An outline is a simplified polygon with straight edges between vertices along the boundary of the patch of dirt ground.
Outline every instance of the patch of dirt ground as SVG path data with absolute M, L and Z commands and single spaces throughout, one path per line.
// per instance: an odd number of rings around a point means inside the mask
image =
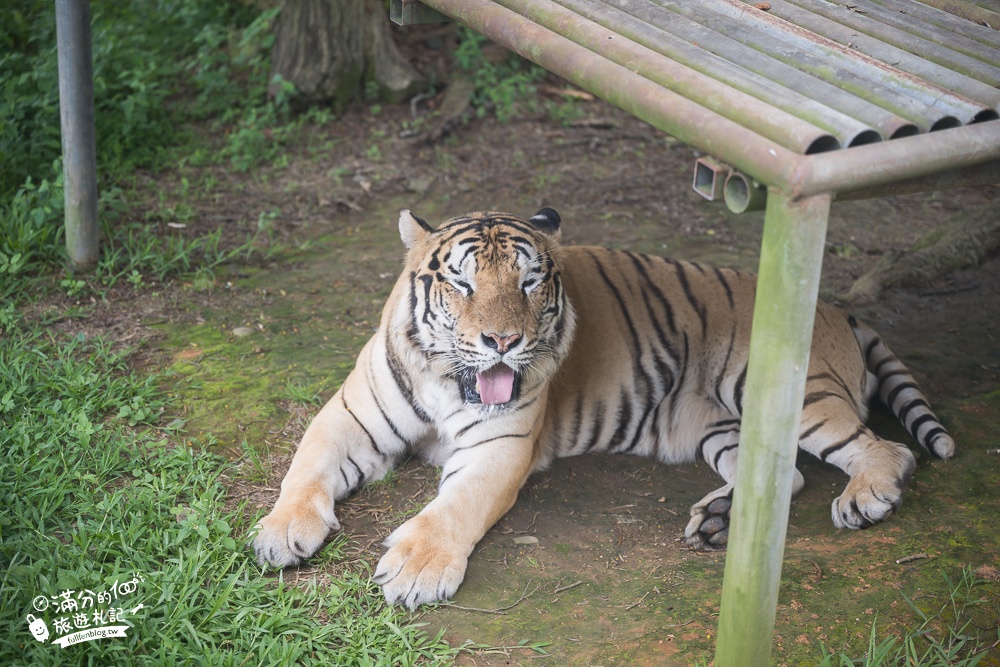
M 495 209 L 526 215 L 550 205 L 563 216 L 565 242 L 600 244 L 755 270 L 763 214 L 733 215 L 691 192 L 694 151 L 600 101 L 576 102 L 570 122 L 530 108 L 505 125 L 490 118 L 470 120 L 436 143 L 410 132 L 415 120 L 409 106 L 354 110 L 323 124 L 306 127 L 278 163 L 242 175 L 219 166 L 184 167 L 140 177 L 130 195 L 166 234 L 198 235 L 220 227 L 229 238 L 243 238 L 266 220 L 268 233 L 258 242 L 287 249 L 265 261 L 225 268 L 210 282 L 190 280 L 133 298 L 130 287 L 119 288 L 97 305 L 91 323 L 63 322 L 62 327 L 94 326 L 152 337 L 145 363 L 165 369 L 189 434 L 214 433 L 220 450 L 246 458 L 233 495 L 250 498 L 253 511 L 268 511 L 293 449 L 318 400 L 332 396 L 373 327 L 403 258 L 395 221 L 404 206 L 434 223 L 470 210 Z M 461 664 L 648 665 L 708 663 L 713 653 L 724 555 L 690 552 L 680 539 L 690 505 L 718 484 L 705 465 L 664 466 L 631 457 L 566 459 L 530 479 L 513 510 L 492 529 L 472 555 L 468 576 L 451 604 L 415 614 L 455 644 L 474 642 Z M 907 599 L 927 614 L 948 606 L 946 576 L 956 580 L 964 567 L 993 573 L 1000 564 L 1000 453 L 999 257 L 921 288 L 888 290 L 877 304 L 856 310 L 912 368 L 959 444 L 954 461 L 931 461 L 923 454 L 899 515 L 862 533 L 837 531 L 829 520 L 829 505 L 847 480 L 840 472 L 809 459 L 800 463 L 808 484 L 792 505 L 773 653 L 775 664 L 816 664 L 822 645 L 862 656 L 874 621 L 882 637 L 921 622 Z M 884 252 L 906 247 L 950 215 L 1000 202 L 1000 187 L 991 187 L 833 204 L 821 291 L 828 297 L 841 293 Z M 352 566 L 372 567 L 380 554 L 379 541 L 433 495 L 438 471 L 410 461 L 401 471 L 339 506 Z M 995 643 L 1000 593 L 995 577 L 974 589 L 970 633 Z M 884 436 L 911 442 L 888 415 L 876 412 L 874 426 Z M 334 575 L 345 564 L 320 560 L 299 572 Z M 183 231 L 167 226 L 181 203 L 188 208 Z M 944 636 L 950 610 L 929 631 Z M 983 665 L 1000 664 L 996 647 Z

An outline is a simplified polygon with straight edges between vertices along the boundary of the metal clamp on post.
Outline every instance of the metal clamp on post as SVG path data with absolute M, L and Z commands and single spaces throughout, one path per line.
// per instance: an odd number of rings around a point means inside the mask
M 723 197 L 727 207 L 731 211 L 738 214 L 750 211 L 759 211 L 765 209 L 767 192 L 765 187 L 745 174 L 734 170 L 726 178 Z
M 403 26 L 421 24 L 450 22 L 450 18 L 416 0 L 390 0 L 390 18 L 395 24 Z
M 728 209 L 734 213 L 763 210 L 766 204 L 766 189 L 757 181 L 728 165 L 714 158 L 706 156 L 697 159 L 695 165 L 693 188 L 697 193 L 710 201 L 724 200 Z

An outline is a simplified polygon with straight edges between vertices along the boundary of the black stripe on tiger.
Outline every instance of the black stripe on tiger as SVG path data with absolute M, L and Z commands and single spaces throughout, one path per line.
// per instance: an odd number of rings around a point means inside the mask
M 707 443 L 714 438 L 725 434 L 732 433 L 740 429 L 740 420 L 736 419 L 721 420 L 709 425 L 708 429 L 714 429 L 707 432 L 700 441 L 696 450 L 696 459 L 705 460 L 704 450 Z
M 632 262 L 642 279 L 640 286 L 641 295 L 649 313 L 651 321 L 656 331 L 658 339 L 673 359 L 677 358 L 676 351 L 669 345 L 660 325 L 660 318 L 654 317 L 649 298 L 651 294 L 662 307 L 667 324 L 671 334 L 676 334 L 677 330 L 672 306 L 660 287 L 651 278 L 643 262 L 651 263 L 653 259 L 648 256 L 634 253 L 627 253 Z
M 697 299 L 688 280 L 684 263 L 679 262 L 674 264 L 676 274 L 686 298 L 692 308 L 699 318 L 701 325 L 701 331 L 703 339 L 707 337 L 707 330 L 708 322 L 706 306 Z M 688 266 L 697 266 L 692 264 L 686 264 Z
M 448 480 L 463 469 L 466 466 L 459 466 L 459 467 L 444 474 L 440 480 L 438 485 L 438 489 L 440 493 L 440 491 Z
M 729 343 L 726 350 L 726 355 L 718 374 L 715 384 L 714 392 L 717 401 L 720 406 L 728 408 L 725 403 L 722 393 L 722 386 L 727 377 L 726 371 L 729 365 L 733 350 L 735 346 L 736 332 L 734 328 L 730 333 Z
M 737 448 L 738 447 L 738 443 L 724 446 L 716 453 L 711 465 L 714 470 L 718 472 L 719 470 L 719 464 L 721 459 L 724 454 Z
M 506 434 L 495 436 L 490 438 L 458 447 L 454 447 L 453 452 L 462 451 L 470 449 L 499 440 L 512 438 L 521 439 L 530 437 L 531 431 L 527 433 L 521 434 Z
M 877 394 L 917 442 L 934 455 L 943 458 L 950 458 L 954 451 L 954 443 L 930 408 L 926 399 L 909 370 L 889 349 L 879 336 L 866 327 L 858 325 L 856 320 L 848 318 L 858 340 L 866 342 L 864 353 L 868 371 L 877 377 L 878 385 Z M 940 439 L 944 439 L 936 448 L 932 445 Z M 918 432 L 922 429 L 927 431 L 922 435 Z
M 911 434 L 915 434 L 919 432 L 920 427 L 929 422 L 933 424 L 937 424 L 936 416 L 932 413 L 928 412 L 918 417 L 910 424 L 907 427 Z M 913 435 L 917 440 L 923 442 L 923 439 Z
M 921 407 L 926 408 L 929 412 L 930 408 L 926 400 L 922 399 L 914 399 L 906 404 L 897 415 L 897 417 L 905 426 L 907 417 L 911 411 L 915 408 Z
M 826 390 L 821 390 L 808 394 L 803 401 L 803 408 L 820 401 L 830 398 L 842 398 L 842 396 L 838 393 Z
M 677 419 L 680 417 L 679 412 L 676 408 L 680 396 L 687 378 L 688 365 L 690 354 L 689 341 L 688 336 L 686 331 L 682 331 L 683 351 L 679 365 L 680 372 L 673 392 L 670 396 L 669 404 L 670 430 L 673 431 L 677 429 Z
M 395 422 L 390 418 L 375 386 L 376 381 L 373 375 L 373 369 L 370 365 L 366 377 L 366 381 L 368 388 L 372 395 L 380 415 L 397 439 L 408 448 L 412 448 L 412 443 L 405 437 L 400 432 Z
M 823 420 L 813 425 L 800 434 L 799 439 L 800 442 L 805 440 L 808 438 L 824 426 L 825 426 L 827 422 L 826 420 Z
M 894 413 L 898 413 L 898 409 L 895 407 L 895 403 L 900 394 L 904 391 L 909 390 L 919 390 L 918 386 L 915 382 L 909 381 L 904 381 L 891 389 L 884 399 L 886 404 Z M 910 377 L 907 372 L 907 377 Z
M 590 436 L 587 445 L 583 448 L 582 452 L 588 452 L 594 449 L 600 440 L 603 432 L 606 408 L 603 401 L 598 400 L 594 405 L 591 411 L 595 414 L 592 422 Z
M 929 451 L 936 453 L 931 445 L 939 436 L 948 435 L 946 430 L 941 426 L 937 426 L 926 433 L 923 439 L 918 439 L 924 447 L 925 446 Z
M 591 255 L 600 276 L 617 302 L 631 338 L 631 350 L 634 375 L 636 380 L 632 395 L 640 398 L 643 404 L 635 411 L 625 387 L 620 388 L 619 424 L 612 437 L 612 452 L 625 453 L 632 451 L 639 442 L 642 424 L 646 419 L 641 417 L 633 432 L 631 428 L 634 414 L 645 416 L 652 410 L 652 404 L 655 399 L 653 389 L 655 384 L 641 361 L 643 349 L 641 340 L 629 309 L 617 286 L 613 283 L 599 259 L 591 253 Z M 626 437 L 631 430 L 631 438 Z
M 423 284 L 424 300 L 424 307 L 422 316 L 420 321 L 429 325 L 431 319 L 436 319 L 436 315 L 431 308 L 431 290 L 433 283 L 433 277 L 428 275 L 419 275 L 418 278 Z
M 734 402 L 738 413 L 742 414 L 742 404 L 748 367 L 745 363 L 734 387 Z
M 394 381 L 404 400 L 421 422 L 430 424 L 431 418 L 427 413 L 417 402 L 412 389 L 412 382 L 397 354 L 390 338 L 386 343 L 387 364 Z
M 717 267 L 713 267 L 714 274 L 723 288 L 726 295 L 730 310 L 734 310 L 735 306 L 734 297 L 732 289 L 724 275 L 722 270 Z
M 344 480 L 347 490 L 344 497 L 352 496 L 363 484 L 366 476 L 363 473 L 360 467 L 349 454 L 347 457 L 347 461 L 353 468 L 356 475 L 355 480 L 352 484 L 348 478 L 343 466 L 340 469 L 341 476 Z
M 378 446 L 374 438 L 369 431 L 347 404 L 346 399 L 342 391 L 341 396 L 342 403 L 345 410 L 362 430 L 367 438 L 370 445 L 377 454 L 384 459 L 388 458 L 387 454 L 382 451 Z
M 480 240 L 478 236 L 486 230 L 499 226 L 507 227 L 517 231 L 529 237 L 536 237 L 538 230 L 525 226 L 515 219 L 498 216 L 485 219 L 458 219 L 447 224 L 437 231 L 441 233 L 447 233 L 441 241 L 442 244 L 447 244 L 457 237 L 470 232 L 476 235 L 467 240 L 462 240 L 458 243 L 473 242 Z
M 846 446 L 852 443 L 861 435 L 867 431 L 866 427 L 860 426 L 849 436 L 837 442 L 827 446 L 820 452 L 819 457 L 822 461 L 826 462 L 828 458 Z

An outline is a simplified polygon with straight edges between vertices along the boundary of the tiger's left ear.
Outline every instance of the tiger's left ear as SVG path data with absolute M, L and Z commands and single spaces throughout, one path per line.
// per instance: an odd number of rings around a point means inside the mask
M 555 210 L 546 207 L 539 210 L 536 214 L 529 218 L 529 222 L 539 231 L 548 235 L 554 236 L 558 236 L 560 229 L 561 219 L 559 215 Z
M 421 240 L 434 231 L 425 221 L 412 214 L 410 210 L 405 209 L 400 211 L 399 224 L 399 230 L 401 238 L 406 248 L 410 249 Z

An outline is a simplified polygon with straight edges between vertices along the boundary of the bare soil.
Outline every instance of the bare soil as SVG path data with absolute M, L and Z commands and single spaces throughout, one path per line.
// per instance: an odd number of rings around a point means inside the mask
M 600 101 L 577 102 L 571 123 L 530 108 L 504 125 L 489 117 L 467 120 L 437 142 L 409 131 L 441 98 L 409 106 L 354 110 L 323 125 L 305 127 L 282 165 L 265 165 L 246 175 L 213 165 L 139 176 L 129 198 L 167 234 L 202 234 L 220 227 L 234 243 L 254 230 L 263 212 L 272 220 L 272 242 L 286 249 L 271 260 L 226 268 L 207 284 L 192 279 L 135 295 L 129 286 L 113 289 L 88 322 L 68 321 L 57 326 L 106 329 L 128 339 L 148 338 L 144 363 L 163 371 L 190 438 L 212 432 L 219 450 L 244 459 L 243 474 L 233 481 L 234 497 L 250 497 L 252 510 L 268 511 L 298 437 L 316 407 L 305 402 L 304 394 L 328 398 L 351 369 L 354 357 L 375 326 L 402 259 L 395 219 L 403 206 L 434 223 L 470 210 L 495 209 L 526 215 L 550 205 L 563 215 L 565 243 L 600 244 L 755 270 L 763 214 L 735 216 L 691 192 L 696 152 Z M 995 642 L 1000 606 L 1000 500 L 997 493 L 1000 468 L 1000 330 L 1000 258 L 919 288 L 888 290 L 877 304 L 856 310 L 911 367 L 959 443 L 954 461 L 930 461 L 924 454 L 898 517 L 864 532 L 837 531 L 829 520 L 829 505 L 847 480 L 840 472 L 811 460 L 801 463 L 808 484 L 792 505 L 773 655 L 776 664 L 816 664 L 822 656 L 820 645 L 862 656 L 875 618 L 881 638 L 920 622 L 904 595 L 927 613 L 947 603 L 945 580 L 969 566 L 988 581 L 975 590 L 979 604 L 970 633 Z M 718 484 L 705 465 L 664 466 L 633 458 L 585 457 L 561 461 L 529 481 L 513 510 L 494 527 L 475 551 L 454 603 L 416 614 L 432 632 L 442 627 L 452 643 L 474 642 L 461 664 L 684 665 L 711 661 L 725 555 L 691 552 L 680 539 L 690 505 Z M 833 299 L 889 249 L 906 247 L 950 215 L 1000 202 L 1000 186 L 833 204 L 821 292 Z M 335 576 L 339 567 L 373 567 L 386 534 L 433 495 L 438 471 L 412 461 L 390 480 L 364 490 L 338 509 L 350 541 L 348 562 L 316 561 L 294 576 Z M 874 424 L 887 437 L 910 441 L 889 416 L 878 413 Z M 180 203 L 190 208 L 184 230 L 166 226 Z M 983 665 L 1000 665 L 996 646 Z M 520 646 L 544 642 L 546 655 Z M 895 563 L 918 553 L 928 558 Z

